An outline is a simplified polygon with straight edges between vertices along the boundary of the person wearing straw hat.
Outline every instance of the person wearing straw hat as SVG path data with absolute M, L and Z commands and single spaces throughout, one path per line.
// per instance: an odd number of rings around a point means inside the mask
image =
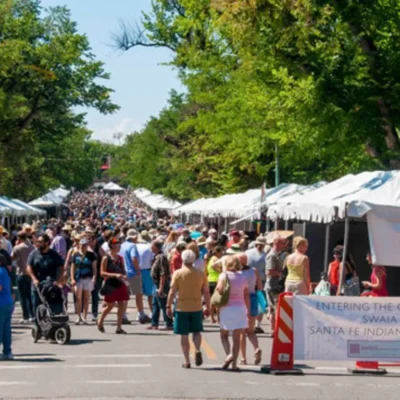
M 148 303 L 150 311 L 152 308 L 154 283 L 151 276 L 151 271 L 152 263 L 154 255 L 151 249 L 151 245 L 150 243 L 151 239 L 147 232 L 148 231 L 143 231 L 139 234 L 139 238 L 137 242 L 137 249 L 139 256 L 139 266 L 141 271 L 142 289 L 143 296 L 147 296 Z M 144 323 L 151 322 L 151 319 L 146 315 L 142 320 L 138 314 L 138 321 Z
M 262 282 L 262 287 L 264 288 L 266 281 L 266 256 L 265 249 L 267 242 L 266 238 L 262 236 L 256 237 L 255 247 L 245 252 L 247 259 L 247 265 L 251 268 L 255 268 Z M 260 334 L 264 333 L 264 331 L 261 327 L 261 323 L 264 316 L 261 315 L 257 317 L 255 333 Z
M 71 274 L 71 283 L 75 290 L 76 298 L 76 311 L 78 315 L 78 318 L 74 324 L 78 325 L 81 323 L 87 324 L 87 314 L 88 312 L 90 295 L 94 287 L 96 281 L 97 269 L 96 262 L 97 264 L 96 255 L 92 252 L 88 251 L 89 245 L 89 240 L 85 237 L 80 240 L 79 249 L 72 257 Z M 84 313 L 80 313 L 82 309 Z
M 284 248 L 286 239 L 278 233 L 274 232 L 268 235 L 267 241 L 272 245 L 272 247 L 267 256 L 266 262 L 267 278 L 265 288 L 267 295 L 269 309 L 269 313 L 271 329 L 270 337 L 274 337 L 275 321 L 275 310 L 277 303 L 278 296 L 282 291 L 280 280 L 283 269 L 283 262 L 280 254 Z
M 138 232 L 133 229 L 128 229 L 126 240 L 121 247 L 120 254 L 124 259 L 129 284 L 130 294 L 135 297 L 137 311 L 139 315 L 140 322 L 145 323 L 148 319 L 145 314 L 143 305 L 142 282 L 141 271 L 139 261 L 139 255 L 137 247 Z M 128 324 L 130 323 L 126 315 L 124 315 L 124 324 Z

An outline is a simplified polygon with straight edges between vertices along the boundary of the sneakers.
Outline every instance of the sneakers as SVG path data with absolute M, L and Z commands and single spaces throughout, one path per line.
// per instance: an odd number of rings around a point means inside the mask
M 260 327 L 255 327 L 254 332 L 257 334 L 263 334 L 265 333 L 263 329 Z
M 151 322 L 151 318 L 149 316 L 145 315 L 141 317 L 139 315 L 137 319 L 142 325 L 144 324 L 147 324 Z
M 10 354 L 4 354 L 1 356 L 1 360 L 6 361 L 10 361 L 14 360 L 14 357 L 12 353 L 8 353 Z
M 75 325 L 79 325 L 84 321 L 80 318 L 82 317 L 78 317 L 76 321 L 75 320 Z

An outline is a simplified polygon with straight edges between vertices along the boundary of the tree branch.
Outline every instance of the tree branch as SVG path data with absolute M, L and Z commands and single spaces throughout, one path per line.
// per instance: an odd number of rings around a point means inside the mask
M 114 42 L 116 47 L 120 50 L 127 51 L 132 48 L 140 46 L 143 47 L 162 47 L 170 49 L 172 51 L 176 52 L 177 50 L 175 47 L 167 43 L 161 42 L 153 42 L 149 40 L 146 34 L 146 30 L 138 24 L 134 26 L 123 21 L 120 21 L 120 33 L 112 33 L 112 38 Z

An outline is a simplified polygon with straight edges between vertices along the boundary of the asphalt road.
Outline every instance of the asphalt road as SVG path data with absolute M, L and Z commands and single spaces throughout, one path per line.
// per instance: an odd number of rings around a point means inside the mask
M 400 370 L 383 377 L 352 376 L 346 371 L 350 364 L 330 363 L 314 363 L 306 366 L 304 376 L 276 376 L 261 374 L 259 367 L 248 365 L 241 373 L 227 372 L 220 369 L 224 359 L 217 326 L 206 322 L 203 346 L 204 366 L 187 370 L 180 368 L 183 361 L 180 350 L 179 338 L 168 332 L 150 332 L 137 323 L 126 327 L 128 336 L 115 335 L 115 313 L 105 322 L 106 333 L 102 334 L 93 326 L 72 326 L 72 339 L 69 345 L 62 346 L 41 340 L 38 344 L 32 343 L 29 326 L 14 325 L 13 333 L 15 361 L 0 361 L 0 399 L 124 399 L 128 398 L 143 399 L 286 399 L 306 400 L 323 399 L 373 399 L 397 400 L 400 387 Z M 264 362 L 269 363 L 271 340 L 261 334 L 260 338 Z M 14 320 L 19 321 L 20 313 L 18 304 Z M 249 347 L 248 356 L 251 361 L 252 352 Z M 131 312 L 130 317 L 136 316 Z

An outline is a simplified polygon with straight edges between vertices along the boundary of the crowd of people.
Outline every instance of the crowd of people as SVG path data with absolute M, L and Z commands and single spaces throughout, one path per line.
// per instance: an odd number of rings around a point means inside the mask
M 137 313 L 136 320 L 150 330 L 167 330 L 181 336 L 181 345 L 184 358 L 183 368 L 190 368 L 189 345 L 189 334 L 193 335 L 196 366 L 202 365 L 201 343 L 204 319 L 209 317 L 212 323 L 219 323 L 221 342 L 227 357 L 222 368 L 240 372 L 239 365 L 247 364 L 247 339 L 254 349 L 253 363 L 261 364 L 262 354 L 256 334 L 264 333 L 261 324 L 266 314 L 270 324 L 269 337 L 274 337 L 276 307 L 279 294 L 285 291 L 296 294 L 307 295 L 313 292 L 307 253 L 308 245 L 307 239 L 277 232 L 261 235 L 251 242 L 245 232 L 234 230 L 228 233 L 218 233 L 215 227 L 175 223 L 169 216 L 158 219 L 129 192 L 121 195 L 109 196 L 99 190 L 73 194 L 61 218 L 37 222 L 10 229 L 0 228 L 0 343 L 3 347 L 3 359 L 11 360 L 11 319 L 14 308 L 13 284 L 17 287 L 22 313 L 21 324 L 35 323 L 37 309 L 41 301 L 37 291 L 40 283 L 49 278 L 62 288 L 66 296 L 72 291 L 76 325 L 94 323 L 100 332 L 105 333 L 104 322 L 113 308 L 117 307 L 116 334 L 125 334 L 124 325 L 131 324 L 128 314 L 128 300 L 134 297 Z M 385 286 L 386 276 L 384 267 L 374 266 L 370 282 L 363 282 L 364 287 L 379 295 L 387 295 Z M 332 294 L 337 294 L 340 267 L 344 249 L 339 246 L 334 249 L 334 261 L 330 264 L 328 274 Z M 347 260 L 345 266 L 346 280 L 356 276 L 355 268 Z M 226 296 L 229 285 L 227 301 L 220 308 L 214 298 Z M 149 314 L 145 313 L 144 298 L 148 301 Z M 263 297 L 268 309 L 261 307 Z M 89 322 L 90 303 L 92 316 Z

